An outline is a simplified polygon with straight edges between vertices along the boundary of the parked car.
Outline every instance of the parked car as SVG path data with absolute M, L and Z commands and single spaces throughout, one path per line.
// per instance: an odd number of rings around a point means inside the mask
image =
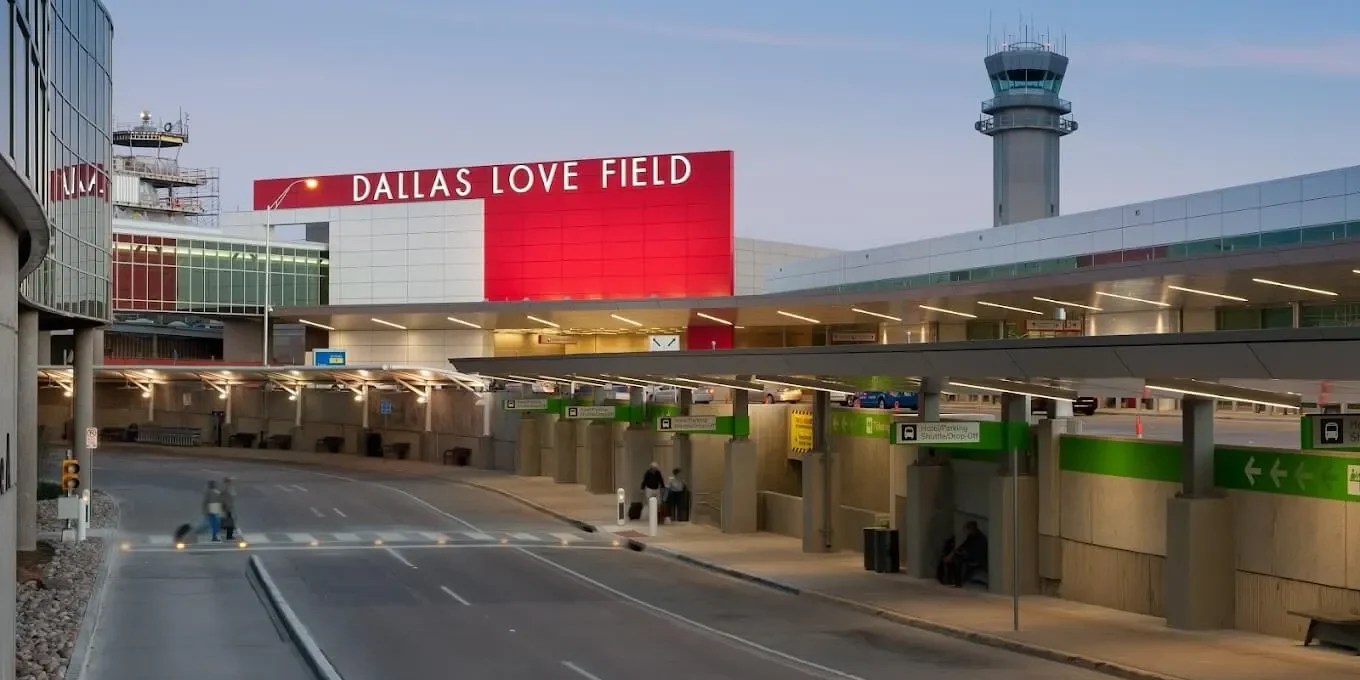
M 901 409 L 917 410 L 919 401 L 917 393 L 913 392 L 872 390 L 860 392 L 856 394 L 846 396 L 845 401 L 846 406 L 859 406 L 868 408 Z
M 1098 401 L 1097 397 L 1084 396 L 1079 396 L 1074 401 L 1072 405 L 1073 415 L 1080 415 L 1091 416 L 1095 414 L 1098 408 Z M 1031 401 L 1031 413 L 1049 413 L 1052 400 L 1045 398 L 1033 398 Z
M 775 385 L 765 385 L 765 391 L 763 400 L 765 404 L 780 403 L 797 403 L 803 400 L 803 391 L 798 388 Z
M 659 386 L 649 389 L 649 401 L 665 403 L 678 403 L 680 388 L 669 386 Z M 710 387 L 696 387 L 691 390 L 693 404 L 706 404 L 714 402 L 715 390 Z

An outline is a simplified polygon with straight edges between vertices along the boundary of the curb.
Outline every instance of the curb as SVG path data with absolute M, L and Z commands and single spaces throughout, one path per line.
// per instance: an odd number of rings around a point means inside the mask
M 101 492 L 113 503 L 115 516 L 114 532 L 99 538 L 105 542 L 105 552 L 99 570 L 91 587 L 89 598 L 86 602 L 77 634 L 72 647 L 72 653 L 63 680 L 79 680 L 87 670 L 94 641 L 94 634 L 101 619 L 107 591 L 106 586 L 114 561 L 118 559 L 117 540 L 117 527 L 121 518 L 121 507 L 117 497 L 106 492 Z
M 284 599 L 280 590 L 269 575 L 262 562 L 256 555 L 250 555 L 248 562 L 248 571 L 257 579 L 264 590 L 267 598 L 287 630 L 290 637 L 314 674 L 320 680 L 343 680 L 342 676 L 335 669 L 296 614 Z
M 698 568 L 791 595 L 802 596 L 874 616 L 902 625 L 966 641 L 1084 669 L 1127 680 L 1186 680 L 1181 678 L 1028 643 L 997 635 L 944 624 L 814 590 L 805 590 L 793 585 L 688 555 L 670 548 L 652 546 L 641 540 L 626 537 L 626 546 L 633 551 L 648 552 Z M 570 524 L 595 530 L 593 526 L 506 490 L 475 482 L 462 482 L 466 485 L 496 493 Z
M 597 533 L 597 528 L 591 524 L 572 517 L 519 495 L 494 486 L 468 480 L 448 480 L 454 483 L 501 495 L 572 526 L 581 531 L 588 533 Z M 630 549 L 634 541 L 629 539 Z

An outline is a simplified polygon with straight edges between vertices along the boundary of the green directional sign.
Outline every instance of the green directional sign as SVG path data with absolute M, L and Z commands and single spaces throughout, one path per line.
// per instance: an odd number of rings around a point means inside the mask
M 1242 449 L 1219 447 L 1215 456 L 1215 482 L 1218 487 L 1225 488 L 1308 497 L 1331 500 L 1360 502 L 1360 459 L 1310 454 L 1280 452 L 1262 449 Z
M 502 403 L 503 408 L 508 411 L 543 412 L 551 410 L 552 400 L 544 398 L 531 398 L 527 399 L 506 399 Z
M 847 408 L 833 408 L 830 413 L 830 423 L 829 434 L 836 436 L 845 436 L 882 439 L 888 438 L 892 431 L 892 414 L 861 409 Z

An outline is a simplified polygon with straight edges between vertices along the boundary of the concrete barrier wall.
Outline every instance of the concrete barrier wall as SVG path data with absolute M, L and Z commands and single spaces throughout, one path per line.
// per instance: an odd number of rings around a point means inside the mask
M 803 534 L 803 499 L 797 496 L 766 491 L 759 492 L 758 522 L 759 530 L 800 539 Z M 833 547 L 838 550 L 862 552 L 863 528 L 878 525 L 887 520 L 884 513 L 850 506 L 840 506 L 833 529 Z
M 1061 508 L 1062 570 L 1059 591 L 1063 598 L 1139 613 L 1162 616 L 1166 527 L 1166 501 L 1179 490 L 1179 444 L 1108 438 L 1063 436 L 1061 443 Z M 1286 637 L 1301 637 L 1307 622 L 1284 614 L 1289 609 L 1326 609 L 1360 612 L 1360 494 L 1350 501 L 1301 496 L 1301 491 L 1282 486 L 1282 492 L 1224 490 L 1233 501 L 1237 551 L 1236 625 L 1238 629 Z M 1273 461 L 1276 456 L 1298 453 L 1236 447 L 1218 447 L 1220 461 L 1232 453 L 1258 461 Z M 1238 470 L 1219 464 L 1218 475 L 1239 474 Z M 1275 488 L 1264 476 L 1256 481 L 1265 489 Z M 1268 474 L 1270 463 L 1259 464 Z

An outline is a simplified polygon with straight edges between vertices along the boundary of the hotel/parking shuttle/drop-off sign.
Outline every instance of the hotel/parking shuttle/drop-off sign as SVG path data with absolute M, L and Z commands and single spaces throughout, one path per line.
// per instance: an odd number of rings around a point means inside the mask
M 611 419 L 615 417 L 617 409 L 613 406 L 570 406 L 565 409 L 565 418 L 571 420 L 584 420 Z
M 702 416 L 664 416 L 656 419 L 656 430 L 660 432 L 677 432 L 681 433 L 688 432 L 712 432 L 716 430 L 718 424 L 716 416 L 706 415 Z
M 1312 444 L 1314 448 L 1360 448 L 1360 414 L 1321 414 L 1307 416 L 1312 419 Z
M 955 421 L 951 422 L 895 422 L 894 433 L 894 444 L 953 444 L 976 443 L 981 441 L 981 423 L 977 422 Z
M 503 402 L 503 408 L 508 411 L 547 411 L 549 403 L 547 399 L 508 399 Z

